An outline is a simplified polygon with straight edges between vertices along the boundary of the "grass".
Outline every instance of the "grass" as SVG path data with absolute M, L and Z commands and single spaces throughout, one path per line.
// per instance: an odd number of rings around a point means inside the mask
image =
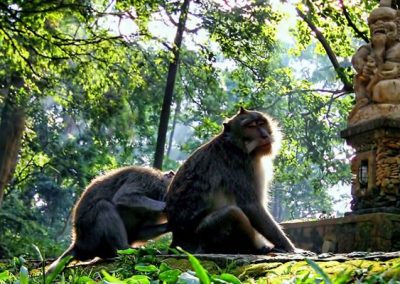
M 56 269 L 57 273 L 49 278 L 43 276 L 44 266 L 39 249 L 38 253 L 41 264 L 35 266 L 21 257 L 15 257 L 7 263 L 0 263 L 0 283 L 17 283 L 21 284 L 36 283 L 46 284 L 55 283 L 117 283 L 140 284 L 167 284 L 171 283 L 190 284 L 233 283 L 231 284 L 247 283 L 251 284 L 255 283 L 270 284 L 278 283 L 297 284 L 312 284 L 316 283 L 335 284 L 355 283 L 362 284 L 389 284 L 400 283 L 400 259 L 393 259 L 386 262 L 365 260 L 351 260 L 344 262 L 329 261 L 325 262 L 315 262 L 311 260 L 301 261 L 292 261 L 284 263 L 263 263 L 238 266 L 232 264 L 225 268 L 221 268 L 209 261 L 201 261 L 193 255 L 181 249 L 171 251 L 174 253 L 186 256 L 184 259 L 178 258 L 160 259 L 157 248 L 152 247 L 137 249 L 131 249 L 119 252 L 120 255 L 117 260 L 110 263 L 81 267 L 68 268 L 63 271 Z

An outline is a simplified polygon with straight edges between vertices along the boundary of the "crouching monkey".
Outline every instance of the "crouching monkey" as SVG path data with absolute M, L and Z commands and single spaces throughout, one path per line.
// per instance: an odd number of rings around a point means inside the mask
M 87 260 L 95 257 L 108 258 L 115 257 L 118 250 L 127 249 L 136 241 L 145 241 L 167 232 L 168 228 L 164 211 L 166 189 L 174 175 L 173 172 L 164 173 L 155 169 L 132 166 L 115 170 L 94 179 L 85 190 L 75 206 L 73 211 L 72 224 L 72 244 L 56 261 L 52 263 L 46 273 L 51 273 L 63 257 L 70 256 L 77 260 Z
M 294 252 L 296 248 L 284 233 L 267 209 L 267 191 L 268 181 L 272 179 L 272 161 L 278 150 L 280 143 L 281 134 L 274 120 L 266 115 L 256 111 L 249 111 L 241 108 L 240 112 L 225 123 L 223 131 L 217 136 L 194 152 L 179 169 L 169 187 L 167 195 L 166 207 L 168 222 L 173 233 L 173 240 L 171 246 L 179 246 L 191 252 L 198 253 L 240 253 L 263 254 L 272 250 L 279 251 Z

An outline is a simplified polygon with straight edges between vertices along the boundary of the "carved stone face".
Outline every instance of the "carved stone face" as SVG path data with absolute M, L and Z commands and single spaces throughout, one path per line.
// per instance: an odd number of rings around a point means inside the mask
M 370 28 L 371 36 L 372 38 L 377 37 L 385 37 L 394 41 L 397 37 L 396 10 L 388 7 L 380 7 L 373 10 L 370 15 L 368 19 L 368 24 Z

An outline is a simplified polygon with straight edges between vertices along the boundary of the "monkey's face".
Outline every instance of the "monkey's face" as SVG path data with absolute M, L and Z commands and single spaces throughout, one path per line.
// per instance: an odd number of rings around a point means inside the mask
M 274 145 L 276 141 L 276 137 L 279 131 L 272 119 L 261 113 L 256 111 L 248 111 L 242 108 L 238 114 L 232 118 L 226 123 L 224 132 L 232 139 L 230 140 L 245 152 L 249 154 L 261 155 L 261 156 L 273 154 L 275 152 Z
M 255 151 L 261 154 L 267 155 L 271 153 L 271 146 L 273 142 L 272 132 L 269 128 L 268 122 L 263 118 L 257 118 L 253 119 L 249 119 L 249 121 L 243 121 L 242 129 L 243 133 L 243 139 L 245 147 L 247 153 L 251 153 Z
M 163 183 L 167 185 L 168 186 L 171 182 L 174 176 L 175 176 L 175 172 L 171 170 L 172 171 L 166 172 L 164 172 L 163 175 Z

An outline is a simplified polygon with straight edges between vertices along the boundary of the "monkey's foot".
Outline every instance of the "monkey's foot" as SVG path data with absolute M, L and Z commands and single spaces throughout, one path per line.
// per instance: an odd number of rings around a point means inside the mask
M 268 246 L 263 246 L 257 250 L 256 254 L 263 255 L 264 255 L 268 254 L 272 252 L 277 252 L 274 250 L 276 249 L 272 247 L 272 248 Z
M 298 248 L 295 248 L 295 249 L 294 253 L 297 254 L 299 254 L 305 256 L 316 256 L 317 254 L 311 251 L 306 250 Z

